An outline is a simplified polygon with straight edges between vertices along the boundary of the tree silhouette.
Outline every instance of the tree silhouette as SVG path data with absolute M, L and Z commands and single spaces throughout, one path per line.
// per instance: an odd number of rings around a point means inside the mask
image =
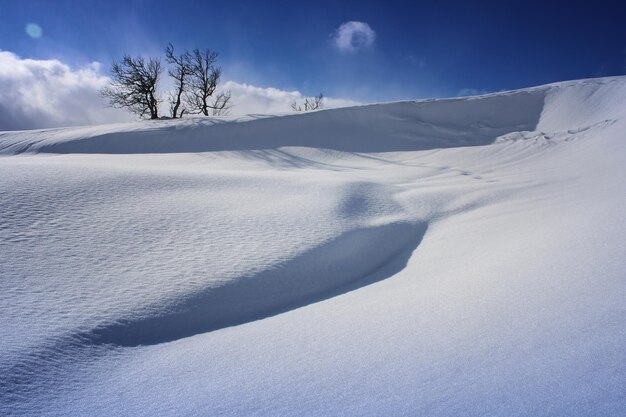
M 221 68 L 216 66 L 218 54 L 208 49 L 200 50 L 195 48 L 191 54 L 191 74 L 188 92 L 185 99 L 191 108 L 193 113 L 206 115 L 222 115 L 227 113 L 232 106 L 230 92 L 223 92 L 213 97 L 216 91 L 221 75 Z
M 173 118 L 182 117 L 186 109 L 180 107 L 182 103 L 183 95 L 187 89 L 189 80 L 192 73 L 192 56 L 187 50 L 178 55 L 175 54 L 173 45 L 170 42 L 165 49 L 167 63 L 171 66 L 167 73 L 175 80 L 175 92 L 171 93 L 169 100 L 170 104 L 171 116 Z M 180 109 L 180 114 L 178 113 Z
M 324 100 L 323 94 L 320 93 L 319 95 L 312 98 L 305 98 L 304 104 L 300 105 L 295 99 L 291 104 L 291 108 L 295 111 L 308 111 L 317 110 L 323 108 L 323 98 Z
M 108 99 L 110 106 L 118 108 L 126 108 L 141 117 L 145 117 L 149 114 L 150 119 L 158 119 L 158 108 L 157 87 L 162 69 L 160 59 L 151 57 L 146 60 L 142 57 L 138 57 L 134 58 L 125 54 L 121 61 L 117 62 L 114 61 L 111 68 L 111 83 L 101 90 L 101 94 Z

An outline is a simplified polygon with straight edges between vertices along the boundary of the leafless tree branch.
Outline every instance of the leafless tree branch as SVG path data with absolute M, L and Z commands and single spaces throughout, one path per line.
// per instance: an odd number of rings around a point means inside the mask
M 319 95 L 312 98 L 305 98 L 304 102 L 301 106 L 295 99 L 291 104 L 292 110 L 301 112 L 304 111 L 311 111 L 321 109 L 324 105 L 323 101 L 324 99 L 323 94 L 320 93 Z
M 210 111 L 215 110 L 215 106 L 216 102 L 211 102 L 210 99 L 214 94 L 221 75 L 221 69 L 215 66 L 218 54 L 208 49 L 202 50 L 194 49 L 191 54 L 191 75 L 189 85 L 189 90 L 186 96 L 186 100 L 190 107 L 192 113 L 208 116 Z M 221 101 L 217 101 L 217 105 L 221 105 Z M 230 102 L 230 94 L 229 97 L 226 103 Z
M 184 92 L 187 90 L 189 79 L 192 73 L 192 56 L 187 50 L 178 55 L 175 54 L 173 45 L 170 42 L 165 49 L 167 63 L 173 66 L 168 70 L 168 74 L 176 81 L 176 92 L 171 94 L 169 98 L 171 115 L 172 118 L 182 117 L 185 109 L 180 109 L 182 102 Z
M 156 92 L 159 79 L 162 70 L 159 58 L 150 58 L 146 61 L 143 57 L 138 57 L 134 58 L 125 54 L 121 61 L 117 62 L 114 61 L 111 68 L 111 76 L 112 80 L 110 84 L 101 90 L 101 94 L 108 99 L 110 106 L 118 108 L 127 108 L 132 112 L 142 117 L 148 116 L 152 119 L 158 119 L 158 100 Z

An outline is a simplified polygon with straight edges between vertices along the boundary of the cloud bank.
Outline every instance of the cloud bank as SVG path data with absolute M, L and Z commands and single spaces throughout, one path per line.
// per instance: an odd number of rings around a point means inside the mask
M 353 53 L 363 49 L 371 48 L 376 38 L 376 34 L 366 22 L 350 21 L 342 24 L 339 27 L 333 34 L 333 43 L 339 51 L 347 53 Z
M 105 103 L 97 91 L 109 81 L 107 77 L 100 75 L 98 63 L 93 63 L 83 68 L 73 69 L 58 60 L 41 60 L 23 59 L 10 52 L 0 50 L 0 130 L 16 130 L 73 125 L 98 124 L 132 120 L 132 117 L 118 110 L 105 107 Z
M 230 91 L 234 105 L 231 114 L 275 113 L 292 112 L 291 103 L 295 100 L 299 102 L 304 100 L 307 97 L 298 91 L 286 91 L 271 87 L 267 88 L 256 87 L 248 84 L 228 81 L 223 84 L 222 89 Z M 359 104 L 358 102 L 346 99 L 330 98 L 324 98 L 324 108 L 333 108 L 350 106 Z
M 23 59 L 10 52 L 0 50 L 0 131 L 9 130 L 20 130 L 78 125 L 103 124 L 136 120 L 137 117 L 123 110 L 107 107 L 106 102 L 99 94 L 99 90 L 109 82 L 109 78 L 101 73 L 100 65 L 96 62 L 81 68 L 73 68 L 57 60 L 43 60 Z M 222 84 L 222 90 L 231 90 L 233 105 L 231 115 L 290 112 L 292 100 L 304 100 L 305 96 L 297 91 L 287 91 L 275 88 L 263 88 L 233 81 L 227 81 Z M 350 100 L 327 98 L 324 106 L 328 108 L 349 106 L 360 103 Z M 161 113 L 166 115 L 167 105 L 164 100 L 161 105 Z M 162 98 L 167 97 L 167 92 L 163 91 Z

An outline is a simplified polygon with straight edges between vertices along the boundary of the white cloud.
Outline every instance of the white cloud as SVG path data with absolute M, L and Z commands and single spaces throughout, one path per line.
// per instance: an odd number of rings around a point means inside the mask
M 279 113 L 291 111 L 291 104 L 294 100 L 299 101 L 303 101 L 306 96 L 297 91 L 286 91 L 271 87 L 267 88 L 263 88 L 231 81 L 227 81 L 223 85 L 222 89 L 231 91 L 232 99 L 234 106 L 230 114 L 236 115 L 260 113 Z M 350 100 L 333 98 L 324 98 L 324 107 L 331 108 L 350 106 L 359 104 L 358 102 Z
M 342 24 L 339 27 L 333 34 L 333 43 L 342 52 L 352 53 L 362 49 L 368 48 L 372 46 L 376 38 L 376 34 L 366 22 L 350 21 Z
M 132 120 L 131 116 L 122 111 L 105 107 L 105 103 L 98 93 L 99 89 L 108 82 L 108 78 L 99 74 L 99 63 L 93 63 L 83 68 L 73 69 L 58 60 L 41 60 L 23 59 L 10 52 L 0 50 L 0 130 L 11 130 L 105 123 Z
M 109 82 L 109 78 L 101 73 L 100 65 L 95 62 L 82 68 L 75 69 L 57 60 L 43 60 L 23 59 L 10 52 L 0 50 L 0 131 L 81 125 L 102 124 L 135 120 L 137 117 L 123 110 L 107 107 L 106 102 L 99 94 L 99 90 Z M 231 115 L 290 112 L 292 100 L 302 101 L 306 97 L 297 91 L 287 91 L 274 88 L 262 88 L 232 81 L 227 81 L 222 84 L 222 90 L 231 90 L 233 106 Z M 325 98 L 325 107 L 330 108 L 354 105 L 360 103 L 350 100 Z M 167 104 L 164 99 L 159 110 L 161 114 L 167 115 Z M 164 90 L 162 97 L 168 97 Z

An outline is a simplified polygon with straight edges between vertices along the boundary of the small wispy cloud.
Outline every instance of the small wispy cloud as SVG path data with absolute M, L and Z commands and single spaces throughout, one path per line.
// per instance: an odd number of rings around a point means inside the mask
M 339 51 L 347 53 L 353 53 L 363 49 L 371 48 L 376 38 L 376 33 L 366 22 L 352 21 L 348 21 L 339 26 L 332 36 L 333 43 Z
M 475 96 L 482 95 L 490 93 L 490 91 L 482 89 L 468 88 L 462 88 L 457 94 L 456 96 L 458 97 L 471 96 Z
M 427 66 L 425 58 L 416 56 L 411 54 L 410 54 L 406 56 L 406 59 L 411 65 L 415 67 L 424 68 Z

